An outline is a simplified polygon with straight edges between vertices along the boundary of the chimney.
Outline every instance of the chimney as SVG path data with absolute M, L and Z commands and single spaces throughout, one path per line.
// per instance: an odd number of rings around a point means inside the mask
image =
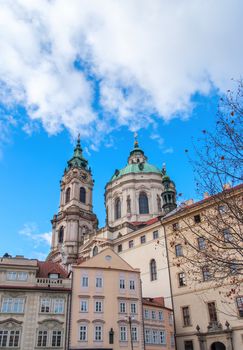
M 232 186 L 228 183 L 227 183 L 223 185 L 223 189 L 225 190 L 229 190 L 231 187 Z
M 184 204 L 184 205 L 189 206 L 193 204 L 194 204 L 194 200 L 193 199 L 189 199 L 185 201 Z
M 209 198 L 210 196 L 208 192 L 204 192 L 203 197 L 205 199 Z

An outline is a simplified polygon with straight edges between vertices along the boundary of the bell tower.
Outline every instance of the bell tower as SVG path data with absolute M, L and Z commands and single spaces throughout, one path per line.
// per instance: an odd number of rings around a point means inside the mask
M 161 194 L 163 202 L 163 207 L 162 205 L 165 214 L 166 214 L 173 210 L 177 207 L 176 200 L 176 190 L 175 183 L 171 180 L 166 171 L 166 167 L 164 163 L 162 171 L 162 182 L 163 190 Z
M 94 183 L 90 167 L 88 167 L 88 161 L 84 158 L 80 142 L 80 137 L 78 137 L 77 143 L 72 158 L 67 162 L 67 166 L 64 170 L 63 176 L 60 182 L 61 187 L 60 204 L 58 214 L 53 216 L 52 223 L 52 242 L 51 251 L 48 257 L 48 260 L 52 260 L 60 263 L 68 269 L 68 266 L 76 261 L 78 257 L 79 247 L 83 245 L 85 239 L 90 237 L 94 233 L 97 228 L 98 223 L 96 215 L 93 213 L 92 196 L 93 187 Z

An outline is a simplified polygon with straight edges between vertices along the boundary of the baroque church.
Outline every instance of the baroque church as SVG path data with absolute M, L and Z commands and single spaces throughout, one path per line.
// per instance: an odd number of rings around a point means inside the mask
M 168 270 L 163 227 L 160 221 L 164 216 L 176 208 L 176 190 L 175 185 L 168 175 L 164 166 L 162 170 L 149 163 L 144 151 L 140 147 L 136 138 L 125 167 L 120 170 L 116 170 L 105 188 L 106 225 L 98 229 L 98 219 L 93 211 L 92 196 L 94 182 L 91 169 L 88 165 L 88 161 L 84 158 L 79 137 L 73 155 L 67 163 L 61 182 L 61 191 L 59 212 L 52 218 L 52 238 L 51 251 L 47 259 L 62 264 L 67 270 L 71 270 L 71 264 L 88 259 L 107 247 L 111 248 L 132 266 L 140 269 L 144 295 L 152 297 L 157 296 L 158 292 L 165 297 L 166 305 L 171 306 Z

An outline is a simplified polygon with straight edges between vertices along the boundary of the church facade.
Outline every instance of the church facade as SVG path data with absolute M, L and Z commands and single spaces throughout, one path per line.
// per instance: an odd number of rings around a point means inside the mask
M 166 173 L 165 166 L 162 170 L 149 163 L 146 156 L 136 140 L 128 158 L 126 166 L 120 170 L 116 170 L 105 188 L 106 226 L 98 229 L 98 221 L 93 209 L 92 200 L 93 182 L 92 173 L 87 161 L 83 156 L 79 138 L 73 156 L 68 162 L 61 180 L 61 190 L 59 211 L 52 219 L 52 245 L 48 259 L 62 264 L 66 269 L 70 269 L 72 264 L 92 257 L 105 248 L 111 248 L 132 266 L 140 269 L 144 296 L 155 297 L 162 295 L 165 299 L 165 305 L 171 307 L 171 296 L 163 226 L 159 218 L 176 208 L 176 192 L 175 185 Z

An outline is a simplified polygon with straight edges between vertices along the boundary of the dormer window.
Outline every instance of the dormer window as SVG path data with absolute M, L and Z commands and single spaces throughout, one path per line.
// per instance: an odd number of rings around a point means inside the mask
M 84 187 L 81 187 L 80 190 L 80 202 L 85 204 L 86 202 L 86 191 Z
M 48 278 L 53 279 L 58 279 L 59 278 L 59 274 L 57 273 L 49 273 L 48 276 Z

